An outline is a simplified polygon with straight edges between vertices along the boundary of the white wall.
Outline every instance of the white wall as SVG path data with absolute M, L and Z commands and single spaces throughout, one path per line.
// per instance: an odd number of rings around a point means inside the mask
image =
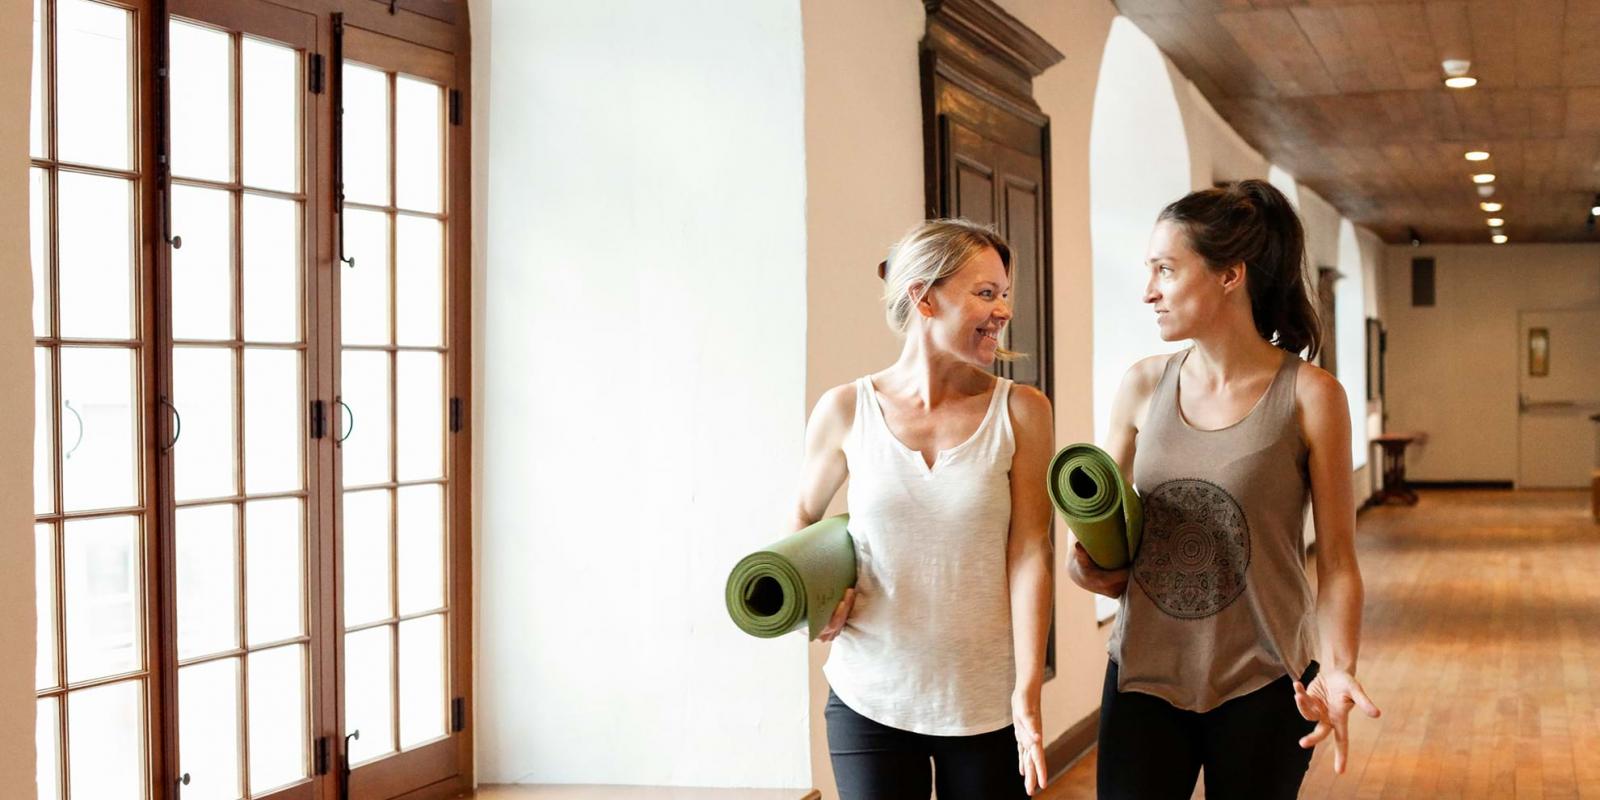
M 8 379 L 0 383 L 0 451 L 9 455 L 0 461 L 0 610 L 0 640 L 6 644 L 0 651 L 0 786 L 12 787 L 16 797 L 33 797 L 36 768 L 34 737 L 34 671 L 36 628 L 34 593 L 33 479 L 32 462 L 34 408 L 27 171 L 31 40 L 31 26 L 17 22 L 31 19 L 31 4 L 25 0 L 0 0 L 0 17 L 17 23 L 0 27 L 0 75 L 9 76 L 0 83 L 0 265 L 0 371 Z
M 1513 481 L 1517 474 L 1518 311 L 1600 304 L 1600 244 L 1510 245 L 1398 246 L 1389 246 L 1382 280 L 1387 291 L 1388 357 L 1386 384 L 1390 431 L 1425 431 L 1428 441 L 1407 451 L 1407 474 L 1415 480 Z M 1427 256 L 1436 258 L 1436 306 L 1411 307 L 1410 259 Z
M 1336 259 L 1333 264 L 1342 276 L 1335 284 L 1335 340 L 1337 348 L 1337 376 L 1346 391 L 1352 425 L 1352 464 L 1357 471 L 1366 465 L 1370 439 L 1366 428 L 1367 406 L 1366 394 L 1367 390 L 1365 335 L 1367 308 L 1367 267 L 1364 262 L 1355 227 L 1349 220 L 1341 218 L 1339 222 Z M 1365 485 L 1361 479 L 1354 482 L 1358 489 Z
M 474 152 L 483 186 L 484 254 L 482 493 L 477 707 L 480 780 L 776 787 L 809 785 L 806 655 L 799 637 L 757 641 L 734 629 L 722 606 L 722 583 L 735 560 L 781 533 L 801 455 L 805 391 L 806 262 L 803 66 L 800 3 L 702 0 L 691 9 L 645 0 L 596 3 L 502 1 L 492 3 L 492 27 L 478 29 L 475 60 L 488 62 L 487 145 Z
M 1165 59 L 1153 41 L 1124 16 L 1113 21 L 1105 49 L 1095 99 L 1090 141 L 1090 215 L 1093 238 L 1094 354 L 1093 386 L 1095 442 L 1107 441 L 1113 399 L 1125 371 L 1141 357 L 1178 349 L 1182 344 L 1162 341 L 1151 308 L 1142 301 L 1150 274 L 1145 262 L 1150 235 L 1160 209 L 1191 191 L 1189 143 Z

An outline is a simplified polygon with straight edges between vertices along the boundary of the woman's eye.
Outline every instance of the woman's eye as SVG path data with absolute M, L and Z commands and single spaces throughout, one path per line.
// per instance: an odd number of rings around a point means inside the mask
M 980 296 L 981 296 L 987 299 L 991 299 L 995 296 L 993 290 L 986 290 L 988 289 L 980 291 Z

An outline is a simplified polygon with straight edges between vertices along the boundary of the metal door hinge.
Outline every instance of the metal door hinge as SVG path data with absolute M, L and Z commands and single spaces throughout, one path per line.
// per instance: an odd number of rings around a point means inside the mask
M 451 397 L 449 405 L 449 425 L 451 434 L 460 432 L 462 425 L 462 405 L 460 397 Z
M 464 730 L 465 724 L 465 709 L 464 698 L 457 697 L 452 699 L 451 732 L 460 732 Z
M 330 767 L 331 756 L 330 752 L 331 748 L 331 743 L 329 737 L 324 736 L 317 739 L 315 755 L 315 774 L 320 775 L 328 774 Z
M 324 401 L 316 400 L 311 402 L 310 418 L 311 438 L 320 439 L 324 437 L 326 432 L 326 407 Z
M 455 89 L 451 89 L 449 93 L 449 117 L 451 125 L 456 126 L 461 126 L 463 119 L 462 97 L 459 90 Z
M 325 57 L 319 53 L 309 53 L 309 89 L 314 94 L 322 94 L 325 86 Z

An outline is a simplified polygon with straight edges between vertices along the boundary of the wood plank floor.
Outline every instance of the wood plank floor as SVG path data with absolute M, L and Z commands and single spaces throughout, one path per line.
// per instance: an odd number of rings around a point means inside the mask
M 1600 526 L 1591 520 L 1587 492 L 1425 491 L 1417 507 L 1384 507 L 1362 514 L 1358 524 L 1358 550 L 1366 585 L 1366 612 L 1360 672 L 1365 687 L 1384 712 L 1382 719 L 1353 722 L 1350 761 L 1344 776 L 1333 775 L 1331 742 L 1318 747 L 1301 798 L 1600 798 Z M 1046 800 L 1094 798 L 1094 755 L 1092 751 L 1051 786 Z
M 708 789 L 704 788 L 578 785 L 486 785 L 478 788 L 474 797 L 478 800 L 816 800 L 820 795 L 815 790 L 751 789 Z

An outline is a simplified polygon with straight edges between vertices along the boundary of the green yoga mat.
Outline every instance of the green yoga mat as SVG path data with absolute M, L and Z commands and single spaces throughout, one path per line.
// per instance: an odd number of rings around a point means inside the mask
M 773 638 L 805 627 L 809 639 L 815 639 L 826 625 L 844 594 L 856 582 L 856 567 L 853 542 L 847 530 L 848 514 L 826 518 L 745 557 L 732 570 L 726 583 L 725 600 L 729 615 L 738 627 L 754 637 Z
M 1126 567 L 1137 552 L 1142 532 L 1143 517 L 1141 501 L 1131 484 L 1126 481 L 1113 458 L 1101 448 L 1089 443 L 1077 443 L 1063 448 L 1053 457 L 1048 474 L 1048 487 L 1053 503 L 1067 520 L 1074 534 L 1096 564 L 1107 570 Z

